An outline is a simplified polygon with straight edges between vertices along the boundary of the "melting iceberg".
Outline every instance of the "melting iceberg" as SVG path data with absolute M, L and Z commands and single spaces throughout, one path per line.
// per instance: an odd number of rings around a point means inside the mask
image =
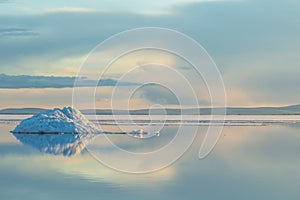
M 79 111 L 70 107 L 66 107 L 62 109 L 56 108 L 52 110 L 48 110 L 40 113 L 22 121 L 12 132 L 15 133 L 38 133 L 42 134 L 51 133 L 78 133 L 82 134 L 91 133 L 97 133 L 102 132 L 97 129 L 96 125 L 91 122 Z

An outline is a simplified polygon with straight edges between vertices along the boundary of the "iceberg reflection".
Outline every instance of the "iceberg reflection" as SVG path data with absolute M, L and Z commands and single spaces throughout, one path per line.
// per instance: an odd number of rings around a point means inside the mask
M 18 140 L 23 144 L 34 148 L 39 150 L 39 151 L 47 154 L 58 155 L 68 156 L 68 157 L 77 155 L 81 153 L 84 148 L 85 148 L 87 143 L 91 142 L 96 136 L 93 134 L 57 134 L 35 134 L 37 133 L 29 134 L 31 133 L 24 134 L 16 133 L 12 133 L 15 137 Z
M 54 133 L 17 133 L 11 132 L 18 141 L 25 145 L 30 146 L 38 150 L 43 153 L 54 155 L 73 156 L 80 154 L 85 148 L 87 144 L 91 143 L 99 134 L 89 133 L 90 134 L 67 133 L 60 133 L 62 134 Z M 101 134 L 113 135 L 111 134 L 118 135 L 127 135 L 131 136 L 135 138 L 141 138 L 139 139 L 148 138 L 154 136 L 159 136 L 159 132 L 151 134 L 142 130 L 132 131 L 127 133 L 125 132 L 104 132 Z

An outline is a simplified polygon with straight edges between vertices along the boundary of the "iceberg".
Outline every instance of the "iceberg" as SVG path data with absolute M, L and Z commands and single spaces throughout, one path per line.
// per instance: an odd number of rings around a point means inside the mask
M 41 134 L 54 133 L 58 134 L 61 133 L 68 133 L 73 134 L 77 133 L 81 134 L 94 133 L 101 133 L 101 132 L 94 123 L 90 122 L 80 111 L 70 107 L 65 107 L 62 109 L 57 108 L 50 110 L 44 111 L 29 118 L 23 120 L 11 133 L 37 133 Z
M 57 108 L 50 110 L 44 111 L 29 118 L 25 119 L 18 124 L 13 131 L 11 131 L 15 138 L 23 144 L 37 149 L 41 152 L 54 155 L 73 156 L 78 154 L 85 148 L 87 144 L 92 142 L 98 134 L 126 134 L 138 138 L 145 138 L 151 136 L 150 134 L 142 129 L 136 130 L 129 132 L 106 132 L 98 129 L 96 125 L 88 120 L 80 111 L 70 107 L 65 107 L 62 109 Z M 154 134 L 159 137 L 159 131 Z
M 129 132 L 108 132 L 98 129 L 96 125 L 88 120 L 79 110 L 69 107 L 64 107 L 63 109 L 55 108 L 51 110 L 44 111 L 29 118 L 25 119 L 18 124 L 13 131 L 10 131 L 14 134 L 33 135 L 31 134 L 46 135 L 50 135 L 48 134 L 57 135 L 70 134 L 74 135 L 76 134 L 80 135 L 93 134 L 126 134 L 138 138 L 146 138 L 154 136 L 159 136 L 159 130 L 153 134 L 148 133 L 142 129 L 136 130 Z M 50 140 L 55 137 L 49 137 Z M 18 136 L 19 139 L 24 137 Z M 30 136 L 29 139 L 34 136 Z M 69 137 L 74 137 L 73 135 Z

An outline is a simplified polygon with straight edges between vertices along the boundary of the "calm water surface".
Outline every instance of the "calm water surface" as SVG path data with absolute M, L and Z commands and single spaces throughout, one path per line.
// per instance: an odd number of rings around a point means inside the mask
M 264 126 L 226 126 L 219 142 L 211 154 L 203 160 L 199 160 L 197 156 L 206 127 L 200 127 L 197 138 L 189 150 L 174 164 L 156 173 L 137 175 L 126 174 L 109 169 L 93 158 L 75 138 L 66 140 L 74 144 L 65 149 L 63 144 L 59 145 L 59 138 L 24 138 L 12 135 L 9 131 L 16 126 L 16 122 L 1 122 L 0 127 L 0 200 L 26 199 L 30 200 L 41 199 L 137 199 L 225 199 L 269 199 L 273 200 L 280 199 L 300 199 L 300 131 L 300 127 L 296 125 L 281 124 Z M 125 135 L 118 135 L 112 136 L 112 140 L 122 147 L 137 151 L 159 147 L 174 137 L 176 126 L 169 126 L 162 131 L 161 136 L 146 142 L 140 142 Z M 109 130 L 115 127 L 105 127 Z M 43 141 L 43 145 L 37 141 Z

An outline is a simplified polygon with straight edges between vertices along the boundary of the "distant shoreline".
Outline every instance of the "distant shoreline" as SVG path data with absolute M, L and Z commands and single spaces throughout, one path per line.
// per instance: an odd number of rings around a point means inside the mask
M 212 108 L 186 108 L 181 110 L 172 108 L 167 108 L 165 109 L 156 109 L 148 110 L 150 109 L 125 110 L 96 109 L 96 111 L 89 109 L 81 110 L 82 113 L 86 115 L 94 115 L 92 114 L 101 115 L 149 115 L 150 112 L 152 116 L 153 115 L 200 115 L 212 115 Z M 255 107 L 251 108 L 233 107 L 229 107 L 225 110 L 227 115 L 300 115 L 300 104 L 298 105 L 294 105 L 282 107 Z M 41 108 L 8 108 L 0 110 L 0 115 L 32 115 L 48 110 Z M 215 115 L 219 114 L 223 114 L 225 108 L 214 108 L 213 110 Z

